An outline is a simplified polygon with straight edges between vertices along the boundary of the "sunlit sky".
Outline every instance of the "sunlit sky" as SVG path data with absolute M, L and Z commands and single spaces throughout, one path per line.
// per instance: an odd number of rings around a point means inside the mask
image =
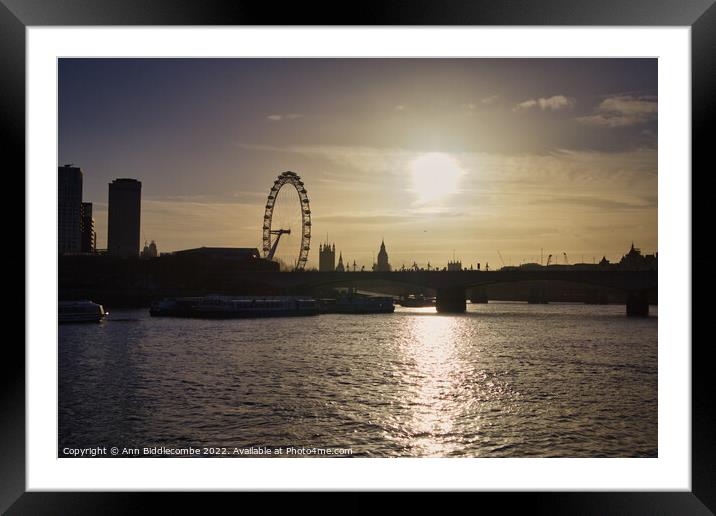
M 63 59 L 59 61 L 59 165 L 72 162 L 84 170 L 84 201 L 93 202 L 99 248 L 106 247 L 108 182 L 120 176 L 142 180 L 141 240 L 156 240 L 160 252 L 203 246 L 260 247 L 265 199 L 276 176 L 287 169 L 300 174 L 311 202 L 313 233 L 308 267 L 318 264 L 318 244 L 329 239 L 348 262 L 369 268 L 384 238 L 392 265 L 443 265 L 454 256 L 466 265 L 489 262 L 492 267 L 506 263 L 537 262 L 551 254 L 570 261 L 618 260 L 633 241 L 647 253 L 657 249 L 657 61 L 653 59 Z M 291 264 L 298 255 L 300 215 L 296 192 L 281 190 L 272 227 L 292 228 L 292 235 L 282 237 L 277 256 Z

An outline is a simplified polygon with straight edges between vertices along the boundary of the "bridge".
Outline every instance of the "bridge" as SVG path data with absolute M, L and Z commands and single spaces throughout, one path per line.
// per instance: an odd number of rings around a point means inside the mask
M 428 288 L 436 290 L 436 307 L 439 313 L 464 313 L 466 306 L 467 290 L 499 283 L 561 281 L 620 290 L 627 293 L 626 311 L 629 316 L 648 316 L 649 309 L 647 292 L 658 287 L 658 271 L 596 270 L 542 270 L 530 271 L 526 270 L 468 271 L 423 271 L 410 270 L 389 272 L 325 272 L 311 271 L 289 272 L 239 272 L 232 276 L 236 282 L 244 282 L 294 290 L 326 286 L 343 287 L 349 286 L 354 287 L 377 280 L 389 282 L 399 285 Z

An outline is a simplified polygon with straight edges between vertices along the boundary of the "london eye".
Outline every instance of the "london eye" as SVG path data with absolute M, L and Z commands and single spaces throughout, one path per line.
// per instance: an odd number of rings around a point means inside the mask
M 311 227 L 311 212 L 307 192 L 300 176 L 293 172 L 288 171 L 279 175 L 272 186 L 267 199 L 263 223 L 263 254 L 266 259 L 273 260 L 282 234 L 291 234 L 291 229 L 278 228 L 273 230 L 272 226 L 274 211 L 280 191 L 284 185 L 290 185 L 294 187 L 298 194 L 301 218 L 301 233 L 299 253 L 295 265 L 295 270 L 299 271 L 304 269 L 307 262 L 310 247 Z

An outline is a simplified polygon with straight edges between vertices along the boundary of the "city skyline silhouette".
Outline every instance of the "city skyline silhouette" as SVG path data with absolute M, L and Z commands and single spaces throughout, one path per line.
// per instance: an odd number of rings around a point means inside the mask
M 135 177 L 143 182 L 141 240 L 155 240 L 161 252 L 205 246 L 261 247 L 261 218 L 271 182 L 283 170 L 295 170 L 303 177 L 311 201 L 314 236 L 307 266 L 318 267 L 318 244 L 326 233 L 347 260 L 369 267 L 383 237 L 394 267 L 429 262 L 445 264 L 455 252 L 464 263 L 487 262 L 500 267 L 503 255 L 509 264 L 543 260 L 547 253 L 569 253 L 574 261 L 619 260 L 633 240 L 650 253 L 657 250 L 657 116 L 656 59 L 425 60 L 421 59 L 198 59 L 194 60 L 60 59 L 59 165 L 69 161 L 84 169 L 85 200 L 93 202 L 98 248 L 106 247 L 107 183 L 118 177 Z M 276 256 L 289 262 L 296 251 L 298 201 L 286 196 L 277 223 L 294 226 L 294 234 L 284 236 Z
M 98 456 L 127 457 L 242 455 L 270 449 L 283 456 L 430 457 L 659 457 L 658 112 L 657 59 L 59 59 L 58 249 L 58 457 L 80 457 L 90 442 Z

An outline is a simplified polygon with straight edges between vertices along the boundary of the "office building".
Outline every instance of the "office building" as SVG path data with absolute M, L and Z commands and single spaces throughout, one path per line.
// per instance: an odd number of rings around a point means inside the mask
M 93 216 L 93 205 L 89 202 L 81 202 L 81 253 L 92 253 L 96 252 L 96 234 Z
M 141 182 L 135 179 L 120 178 L 109 184 L 108 233 L 107 247 L 109 254 L 124 257 L 138 257 L 140 248 L 140 224 L 141 202 Z
M 77 253 L 81 251 L 81 227 L 82 193 L 82 172 L 80 168 L 68 164 L 58 168 L 58 252 L 62 254 Z

